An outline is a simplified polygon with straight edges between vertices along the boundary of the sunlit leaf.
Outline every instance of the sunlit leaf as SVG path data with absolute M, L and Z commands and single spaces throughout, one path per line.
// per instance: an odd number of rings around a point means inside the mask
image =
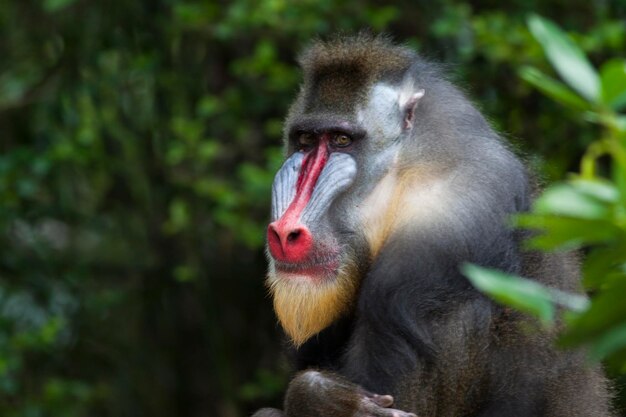
M 626 116 L 618 116 L 616 117 L 615 118 L 614 125 L 618 130 L 622 132 L 626 132 Z
M 580 192 L 596 199 L 609 203 L 618 203 L 620 196 L 620 192 L 614 184 L 607 180 L 601 179 L 588 180 L 584 179 L 577 179 L 570 181 L 570 184 Z
M 600 97 L 600 81 L 598 75 L 583 53 L 560 28 L 550 21 L 537 15 L 531 15 L 528 20 L 528 24 L 531 32 L 542 46 L 548 59 L 560 75 L 571 87 L 577 91 L 584 97 L 595 102 L 599 101 Z
M 566 249 L 575 249 L 585 244 L 599 243 L 609 241 L 615 238 L 620 233 L 620 229 L 610 221 L 606 220 L 593 220 L 578 218 L 571 218 L 554 215 L 523 214 L 515 216 L 514 221 L 516 225 L 522 227 L 539 231 L 529 240 L 528 245 L 533 248 L 545 250 Z
M 588 188 L 590 192 L 606 193 L 604 189 L 593 189 L 592 182 L 587 182 L 580 188 L 573 184 L 569 183 L 562 183 L 554 185 L 547 189 L 534 203 L 534 212 L 538 214 L 552 214 L 576 217 L 590 219 L 602 219 L 607 216 L 610 206 L 584 190 Z

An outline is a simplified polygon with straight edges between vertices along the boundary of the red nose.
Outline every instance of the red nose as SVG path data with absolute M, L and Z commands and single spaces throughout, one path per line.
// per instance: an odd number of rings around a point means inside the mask
M 288 224 L 292 222 L 281 221 L 282 219 L 269 224 L 267 234 L 269 249 L 273 258 L 279 261 L 288 262 L 300 262 L 306 260 L 310 253 L 313 245 L 312 235 L 307 227 L 301 224 Z

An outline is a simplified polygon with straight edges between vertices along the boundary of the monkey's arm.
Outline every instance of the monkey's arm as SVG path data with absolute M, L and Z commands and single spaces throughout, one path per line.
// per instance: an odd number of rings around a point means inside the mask
M 314 370 L 308 370 L 298 374 L 290 383 L 285 397 L 284 412 L 274 409 L 261 409 L 252 417 L 324 417 L 328 416 L 339 417 L 417 417 L 413 414 L 390 408 L 393 404 L 393 398 L 389 395 L 379 395 L 371 393 L 333 373 Z

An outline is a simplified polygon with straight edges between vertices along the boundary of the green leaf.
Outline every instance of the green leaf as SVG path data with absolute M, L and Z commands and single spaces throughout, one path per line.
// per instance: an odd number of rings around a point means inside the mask
M 569 321 L 567 333 L 561 338 L 560 342 L 566 345 L 571 346 L 586 343 L 609 332 L 617 326 L 620 326 L 626 322 L 626 303 L 624 303 L 624 295 L 626 292 L 626 282 L 623 281 L 612 287 L 609 291 L 604 291 L 594 297 L 593 302 L 588 310 Z
M 614 59 L 605 63 L 601 68 L 602 99 L 604 103 L 610 106 L 615 110 L 619 110 L 626 105 L 626 60 L 622 59 Z
M 621 111 L 625 109 L 626 109 L 626 91 L 619 96 L 614 99 L 611 104 L 613 110 L 617 111 Z M 622 121 L 621 127 L 621 131 L 626 131 L 626 129 L 624 129 L 625 124 Z
M 164 231 L 167 233 L 177 233 L 189 226 L 191 217 L 188 204 L 185 200 L 178 198 L 174 198 L 169 205 L 169 219 L 164 224 Z
M 560 82 L 544 74 L 535 68 L 527 66 L 521 68 L 519 72 L 520 77 L 534 86 L 539 90 L 549 97 L 566 106 L 579 110 L 585 110 L 589 108 L 589 104 Z
M 626 374 L 626 348 L 623 348 L 607 357 L 604 361 L 605 368 L 612 370 L 617 373 Z
M 602 246 L 591 249 L 585 258 L 582 269 L 583 273 L 585 286 L 588 288 L 600 288 L 606 281 L 607 277 L 610 273 L 619 272 L 618 268 L 622 267 L 626 262 L 626 243 L 620 242 L 609 246 Z
M 176 281 L 183 283 L 186 282 L 190 282 L 196 280 L 198 275 L 198 271 L 192 266 L 186 265 L 180 265 L 174 268 L 173 275 Z
M 558 26 L 548 20 L 536 15 L 531 15 L 528 20 L 528 25 L 531 32 L 537 41 L 541 44 L 548 59 L 559 74 L 571 87 L 577 91 L 584 97 L 594 102 L 598 102 L 600 98 L 600 81 L 598 75 L 587 59 L 585 55 Z
M 390 23 L 397 19 L 401 12 L 397 6 L 387 6 L 371 9 L 366 9 L 365 12 L 373 28 L 377 31 L 381 31 L 385 29 Z
M 626 347 L 626 323 L 617 326 L 599 337 L 591 343 L 589 354 L 593 360 L 599 361 L 616 352 Z
M 615 127 L 617 129 L 623 133 L 626 133 L 626 116 L 616 116 L 613 124 Z
M 529 214 L 521 214 L 514 217 L 514 224 L 525 228 L 536 229 L 542 232 L 532 238 L 529 242 L 532 247 L 546 250 L 557 249 L 571 249 L 587 244 L 609 241 L 624 235 L 614 223 L 613 218 L 616 205 L 619 201 L 620 194 L 616 187 L 607 181 L 578 179 L 565 183 L 559 183 L 551 186 L 533 203 L 533 212 Z
M 500 303 L 513 307 L 530 314 L 536 317 L 545 324 L 551 324 L 554 320 L 555 309 L 548 289 L 536 282 L 518 277 L 506 274 L 500 271 L 480 267 L 470 264 L 464 264 L 461 268 L 462 273 L 469 278 L 470 282 L 479 290 L 485 293 Z
M 514 224 L 521 227 L 540 231 L 540 234 L 529 239 L 527 245 L 530 247 L 543 250 L 570 249 L 575 249 L 587 244 L 606 242 L 614 239 L 619 235 L 620 231 L 612 222 L 605 220 L 595 220 L 563 217 L 556 215 L 521 214 L 514 216 Z
M 591 180 L 579 178 L 569 181 L 573 186 L 581 192 L 596 199 L 609 203 L 618 203 L 620 198 L 620 192 L 614 184 L 607 180 L 599 178 Z
M 548 188 L 535 202 L 533 206 L 535 214 L 552 214 L 582 218 L 589 219 L 602 219 L 607 217 L 610 206 L 605 202 L 595 197 L 596 194 L 605 197 L 609 197 L 609 191 L 599 186 L 595 188 L 592 182 L 588 181 L 579 183 L 580 187 L 573 183 L 562 183 L 556 184 Z

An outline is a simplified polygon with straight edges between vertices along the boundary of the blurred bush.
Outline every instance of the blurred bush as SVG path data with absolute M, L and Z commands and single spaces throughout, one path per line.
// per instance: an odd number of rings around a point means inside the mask
M 280 351 L 279 337 L 263 284 L 265 264 L 262 248 L 271 178 L 280 161 L 281 120 L 300 80 L 294 57 L 308 39 L 367 29 L 387 32 L 432 58 L 449 64 L 449 70 L 491 118 L 547 180 L 558 179 L 575 166 L 587 146 L 598 136 L 598 128 L 583 121 L 578 111 L 562 108 L 516 77 L 523 64 L 548 72 L 549 65 L 524 23 L 530 11 L 554 18 L 566 29 L 595 64 L 626 50 L 626 6 L 623 1 L 511 1 L 504 4 L 483 0 L 470 2 L 437 1 L 357 2 L 261 0 L 204 1 L 158 0 L 89 2 L 84 0 L 0 1 L 0 414 L 8 416 L 242 416 L 260 405 L 278 404 L 288 370 Z

